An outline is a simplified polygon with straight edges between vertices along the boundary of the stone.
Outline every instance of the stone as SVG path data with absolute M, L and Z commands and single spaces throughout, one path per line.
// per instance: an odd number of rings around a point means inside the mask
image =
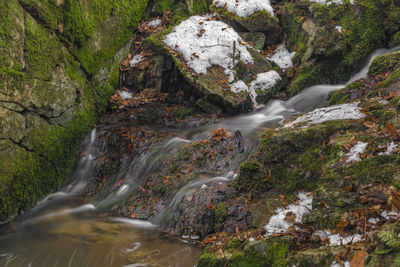
M 264 48 L 266 39 L 264 33 L 260 32 L 243 32 L 238 34 L 247 42 L 250 42 L 255 49 L 261 50 Z

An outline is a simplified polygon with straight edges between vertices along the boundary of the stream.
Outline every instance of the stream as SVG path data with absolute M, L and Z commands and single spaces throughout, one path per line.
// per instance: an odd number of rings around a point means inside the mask
M 365 77 L 373 58 L 396 49 L 380 49 L 374 52 L 365 66 L 345 84 L 335 85 L 318 85 L 305 89 L 299 94 L 286 101 L 272 100 L 264 105 L 260 105 L 251 113 L 221 120 L 214 124 L 192 129 L 170 130 L 171 134 L 164 140 L 147 151 L 131 155 L 114 177 L 114 182 L 121 181 L 120 185 L 109 188 L 94 198 L 88 199 L 85 195 L 94 171 L 99 154 L 97 140 L 107 133 L 108 125 L 98 125 L 87 137 L 78 156 L 73 170 L 57 192 L 48 196 L 37 204 L 33 209 L 17 217 L 11 225 L 0 226 L 0 266 L 172 266 L 195 266 L 201 251 L 193 240 L 176 237 L 165 234 L 158 225 L 165 212 L 173 211 L 188 192 L 200 189 L 203 185 L 213 181 L 224 183 L 236 178 L 236 172 L 240 164 L 255 149 L 261 134 L 265 128 L 279 127 L 281 121 L 299 113 L 306 112 L 327 105 L 327 98 L 329 93 L 340 89 L 356 80 Z M 181 188 L 170 201 L 166 209 L 150 221 L 113 217 L 106 213 L 114 203 L 124 200 L 142 184 L 152 173 L 157 173 L 163 160 L 168 158 L 184 145 L 206 137 L 216 129 L 223 127 L 232 132 L 240 131 L 244 139 L 245 149 L 241 156 L 236 158 L 234 162 L 229 162 L 230 170 L 218 177 L 198 177 Z

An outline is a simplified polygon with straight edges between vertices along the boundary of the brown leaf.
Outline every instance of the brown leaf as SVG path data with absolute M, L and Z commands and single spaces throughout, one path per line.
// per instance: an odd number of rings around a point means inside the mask
M 379 126 L 375 123 L 373 122 L 369 122 L 367 121 L 363 123 L 365 126 L 369 128 L 370 129 L 368 130 L 377 131 L 378 127 Z
M 400 210 L 400 193 L 396 191 L 398 190 L 393 189 L 391 192 L 391 196 L 390 194 L 389 200 L 392 205 L 399 210 Z
M 389 92 L 389 97 L 391 97 L 391 98 L 400 96 L 400 89 L 396 89 L 398 90 L 393 90 Z
M 397 130 L 394 125 L 390 124 L 391 123 L 386 123 L 385 125 L 386 129 L 389 133 L 391 136 L 396 137 L 398 134 Z
M 280 198 L 282 203 L 286 206 L 288 206 L 289 205 L 287 201 L 286 200 L 284 195 L 279 195 Z
M 288 222 L 293 223 L 295 222 L 296 218 L 297 217 L 295 213 L 290 211 L 290 212 L 287 213 L 284 219 L 284 220 Z
M 368 256 L 368 253 L 364 251 L 360 251 L 356 253 L 350 263 L 350 266 L 353 267 L 364 267 L 365 259 L 366 256 Z

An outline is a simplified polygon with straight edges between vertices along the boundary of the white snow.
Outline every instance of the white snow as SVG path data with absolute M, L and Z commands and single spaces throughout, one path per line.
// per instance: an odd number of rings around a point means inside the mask
M 377 154 L 380 155 L 390 155 L 394 150 L 395 149 L 399 146 L 392 141 L 387 148 L 385 152 L 381 152 Z
M 322 123 L 323 122 L 333 120 L 358 119 L 366 117 L 360 110 L 358 106 L 359 102 L 352 102 L 354 103 L 349 103 L 332 106 L 329 107 L 316 109 L 299 117 L 295 120 L 283 126 L 283 128 L 292 127 L 299 123 L 314 124 Z
M 132 94 L 130 92 L 124 91 L 120 91 L 119 94 L 121 98 L 122 99 L 124 100 L 132 98 Z
M 331 265 L 331 267 L 341 267 L 341 265 L 335 260 L 334 260 Z M 350 267 L 350 265 L 349 261 L 344 261 L 342 262 L 344 266 L 345 267 Z
M 359 161 L 361 160 L 360 155 L 364 153 L 368 145 L 368 143 L 363 142 L 359 141 L 358 143 L 353 146 L 350 150 L 350 152 L 345 155 L 349 157 L 348 158 L 346 161 L 346 163 L 354 162 Z
M 163 22 L 159 19 L 156 19 L 151 21 L 146 25 L 149 27 L 155 28 L 156 27 L 161 25 L 162 23 Z
M 324 238 L 328 238 L 329 240 L 329 246 L 333 246 L 346 245 L 350 243 L 354 243 L 358 242 L 362 240 L 362 235 L 358 234 L 352 235 L 345 237 L 344 237 L 339 234 L 333 234 L 328 230 L 324 230 L 326 231 L 317 231 L 312 235 L 315 235 Z
M 236 93 L 243 92 L 247 92 L 249 89 L 247 85 L 241 80 L 238 81 L 232 84 L 230 84 L 230 89 L 231 87 L 232 92 Z
M 270 3 L 270 0 L 213 0 L 213 4 L 217 7 L 225 8 L 228 12 L 232 12 L 238 16 L 241 17 L 246 17 L 251 15 L 257 11 L 261 11 L 264 10 L 268 12 L 272 17 L 274 16 L 273 9 Z
M 396 219 L 400 217 L 400 213 L 398 212 L 392 211 L 388 212 L 384 210 L 381 214 L 381 216 L 385 218 L 387 220 L 392 219 Z
M 335 26 L 335 28 L 338 32 L 342 33 L 342 26 Z
M 142 55 L 138 54 L 139 55 L 135 55 L 130 62 L 130 67 L 133 67 L 142 61 L 143 57 Z
M 257 95 L 256 90 L 267 90 L 271 88 L 275 85 L 277 81 L 281 80 L 281 78 L 277 72 L 275 71 L 267 71 L 269 72 L 261 73 L 257 74 L 257 78 L 253 81 L 251 82 L 249 87 L 241 80 L 238 81 L 232 84 L 230 84 L 231 91 L 235 93 L 240 93 L 238 92 L 246 91 L 250 96 L 252 100 L 252 101 L 255 105 L 257 104 L 256 99 Z
M 256 80 L 252 81 L 250 84 L 250 91 L 260 90 L 264 91 L 270 89 L 275 86 L 275 85 L 281 78 L 279 74 L 275 71 L 272 71 L 274 70 L 266 72 L 257 74 Z
M 343 4 L 343 0 L 310 0 L 310 2 L 312 2 L 320 4 L 328 5 L 335 4 L 339 5 Z M 353 4 L 354 4 L 354 0 L 350 0 L 350 3 Z
M 369 218 L 368 221 L 369 223 L 374 224 L 378 223 L 380 220 L 379 218 Z
M 312 208 L 312 202 L 313 196 L 308 193 L 299 193 L 298 196 L 299 200 L 299 204 L 291 204 L 284 209 L 282 208 L 277 208 L 275 211 L 277 214 L 271 217 L 267 225 L 264 226 L 266 231 L 266 235 L 269 235 L 277 233 L 283 233 L 287 231 L 293 224 L 293 223 L 285 220 L 286 216 L 291 214 L 289 213 L 294 213 L 296 217 L 295 220 L 296 223 L 300 223 L 304 215 L 310 212 Z
M 211 15 L 205 16 L 193 16 L 182 22 L 173 29 L 171 33 L 165 36 L 164 43 L 173 50 L 181 54 L 189 67 L 194 70 L 197 74 L 206 74 L 208 68 L 214 65 L 222 67 L 226 75 L 230 75 L 233 71 L 236 63 L 232 61 L 235 46 L 235 56 L 238 56 L 246 64 L 253 64 L 253 59 L 241 37 L 228 25 L 223 22 L 212 20 Z
M 275 62 L 282 70 L 286 70 L 288 68 L 293 66 L 292 59 L 296 53 L 297 52 L 294 52 L 290 53 L 283 44 L 275 50 L 275 52 L 272 57 L 269 58 L 269 60 Z

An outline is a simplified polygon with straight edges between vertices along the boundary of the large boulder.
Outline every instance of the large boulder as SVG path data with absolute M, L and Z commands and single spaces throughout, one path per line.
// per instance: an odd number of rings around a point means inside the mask
M 276 71 L 280 68 L 272 65 L 259 52 L 246 43 L 231 26 L 210 15 L 204 16 L 193 16 L 171 29 L 155 34 L 144 40 L 143 44 L 130 61 L 130 67 L 126 69 L 124 85 L 130 90 L 137 91 L 149 87 L 167 91 L 179 87 L 183 90 L 192 90 L 197 97 L 205 97 L 210 101 L 223 107 L 227 110 L 234 112 L 251 110 L 253 105 L 259 102 L 264 102 L 271 98 L 282 86 L 283 80 Z
M 308 2 L 304 1 L 288 2 L 280 8 L 282 28 L 286 37 L 287 45 L 290 49 L 297 52 L 293 62 L 299 66 L 299 70 L 288 89 L 289 95 L 294 95 L 307 86 L 323 83 L 334 84 L 344 82 L 353 74 L 360 69 L 370 54 L 376 49 L 390 44 L 395 45 L 394 36 L 400 29 L 400 25 L 395 18 L 400 12 L 399 1 L 369 1 L 312 1 Z
M 12 0 L 0 2 L 0 159 L 0 220 L 6 220 L 10 216 L 29 208 L 45 195 L 56 189 L 62 179 L 66 176 L 70 169 L 82 138 L 95 123 L 97 113 L 103 109 L 110 95 L 118 84 L 119 62 L 125 53 L 115 54 L 128 38 L 137 25 L 148 1 L 42 1 L 30 0 L 18 1 Z

